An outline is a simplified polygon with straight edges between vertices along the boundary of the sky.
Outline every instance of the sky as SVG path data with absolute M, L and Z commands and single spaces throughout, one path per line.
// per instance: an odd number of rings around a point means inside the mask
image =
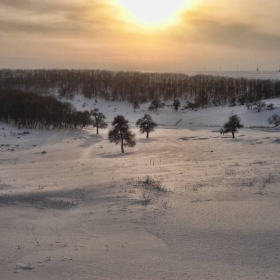
M 0 0 L 0 68 L 48 68 L 95 69 L 172 72 L 236 70 L 238 65 L 238 70 L 255 70 L 258 64 L 259 70 L 278 70 L 280 63 L 280 0 L 275 0 Z

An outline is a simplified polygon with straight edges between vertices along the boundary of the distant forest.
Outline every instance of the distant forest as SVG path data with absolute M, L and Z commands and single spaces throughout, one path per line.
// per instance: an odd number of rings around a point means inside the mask
M 101 97 L 109 100 L 134 102 L 136 99 L 139 103 L 148 102 L 154 100 L 160 100 L 164 101 L 168 100 L 183 99 L 195 101 L 200 107 L 225 105 L 231 103 L 237 103 L 241 104 L 252 103 L 261 99 L 267 99 L 280 96 L 280 80 L 265 80 L 241 78 L 222 77 L 207 75 L 200 75 L 190 76 L 186 74 L 166 73 L 155 73 L 127 72 L 121 71 L 117 72 L 102 70 L 64 70 L 56 69 L 46 70 L 42 69 L 38 70 L 14 70 L 4 69 L 0 71 L 0 89 L 20 89 L 24 91 L 39 93 L 45 95 L 49 95 L 56 94 L 60 97 L 71 99 L 76 93 L 80 93 L 89 98 Z

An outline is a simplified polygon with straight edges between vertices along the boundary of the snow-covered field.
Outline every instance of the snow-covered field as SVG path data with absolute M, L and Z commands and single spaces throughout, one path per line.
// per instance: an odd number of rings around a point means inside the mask
M 150 113 L 155 121 L 161 125 L 147 140 L 135 126 L 135 121 L 147 113 L 148 103 L 136 111 L 127 103 L 87 100 L 78 95 L 73 102 L 78 109 L 98 109 L 106 115 L 109 123 L 118 114 L 123 114 L 130 122 L 132 129 L 136 133 L 137 145 L 133 148 L 125 148 L 125 154 L 120 154 L 120 147 L 110 143 L 107 139 L 108 130 L 104 130 L 97 136 L 93 127 L 79 131 L 51 131 L 29 130 L 30 134 L 11 126 L 0 123 L 0 279 L 13 280 L 140 279 L 280 279 L 280 221 L 279 217 L 280 207 L 280 142 L 279 131 L 272 129 L 250 129 L 249 126 L 268 126 L 267 120 L 273 113 L 280 113 L 280 99 L 268 100 L 279 108 L 258 113 L 243 106 L 179 111 L 166 107 Z M 220 135 L 218 131 L 231 114 L 238 114 L 245 127 L 232 139 L 227 135 Z M 139 182 L 144 180 L 147 175 L 160 182 L 166 191 L 144 189 Z

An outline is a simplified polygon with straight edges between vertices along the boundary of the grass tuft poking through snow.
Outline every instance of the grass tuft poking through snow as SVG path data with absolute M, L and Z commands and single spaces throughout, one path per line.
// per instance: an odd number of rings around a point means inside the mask
M 144 189 L 149 190 L 154 190 L 164 192 L 168 191 L 162 186 L 162 182 L 158 180 L 156 180 L 149 176 L 146 176 L 144 180 L 140 180 L 137 182 L 139 186 L 140 186 Z

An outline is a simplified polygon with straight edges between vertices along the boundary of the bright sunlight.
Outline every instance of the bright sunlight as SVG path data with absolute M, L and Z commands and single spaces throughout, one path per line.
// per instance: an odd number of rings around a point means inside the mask
M 119 0 L 119 2 L 123 7 L 127 9 L 128 13 L 128 17 L 132 18 L 133 21 L 143 26 L 151 26 L 168 24 L 173 23 L 176 19 L 176 14 L 186 6 L 186 0 Z

